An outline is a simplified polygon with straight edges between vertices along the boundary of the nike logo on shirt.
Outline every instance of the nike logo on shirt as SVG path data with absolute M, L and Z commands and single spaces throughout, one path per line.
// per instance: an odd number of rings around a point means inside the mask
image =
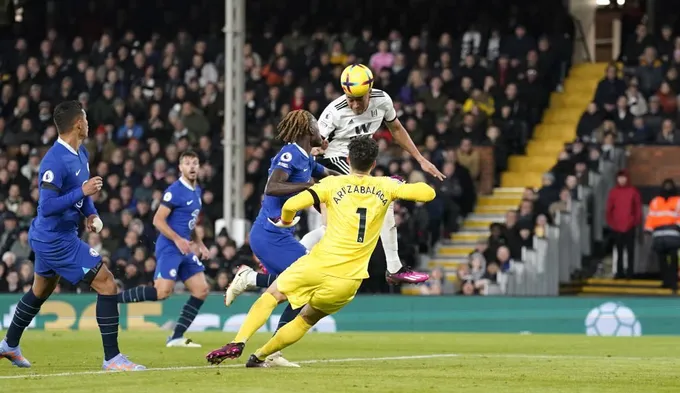
M 186 204 L 187 206 L 192 204 L 193 202 L 193 200 L 189 201 L 188 200 Z
M 74 174 L 77 176 L 80 174 L 81 170 L 79 170 Z

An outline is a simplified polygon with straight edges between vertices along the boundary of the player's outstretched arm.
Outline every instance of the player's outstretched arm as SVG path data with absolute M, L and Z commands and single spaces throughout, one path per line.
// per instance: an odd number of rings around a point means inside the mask
M 407 130 L 403 126 L 395 114 L 394 120 L 385 122 L 395 141 L 413 157 L 414 157 L 424 171 L 442 181 L 445 177 L 436 167 L 423 156 L 413 142 Z
M 433 200 L 436 195 L 435 191 L 432 187 L 425 183 L 419 182 L 420 183 L 406 184 L 402 184 L 398 185 L 393 194 L 393 199 L 400 199 L 418 202 L 428 202 Z
M 293 221 L 297 213 L 297 212 L 312 206 L 318 201 L 318 197 L 315 191 L 311 189 L 308 189 L 308 192 L 303 192 L 296 195 L 286 201 L 282 208 L 281 217 L 281 221 L 285 223 L 289 223 Z
M 269 178 L 265 187 L 265 194 L 272 196 L 284 196 L 298 193 L 311 187 L 314 183 L 294 183 L 288 182 L 289 176 L 287 172 L 281 169 L 275 169 Z

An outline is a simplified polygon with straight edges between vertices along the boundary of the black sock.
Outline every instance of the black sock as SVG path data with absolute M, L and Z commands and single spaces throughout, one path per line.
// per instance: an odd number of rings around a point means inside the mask
M 277 276 L 272 274 L 266 274 L 258 273 L 256 277 L 256 286 L 260 288 L 267 288 L 276 280 Z
M 181 338 L 194 320 L 204 302 L 204 300 L 191 296 L 185 304 L 176 325 L 171 339 Z
M 42 305 L 46 299 L 40 299 L 36 297 L 32 289 L 23 296 L 17 305 L 15 311 L 12 321 L 7 331 L 6 338 L 7 343 L 11 348 L 18 346 L 22 335 L 24 331 L 29 325 L 38 313 Z
M 302 308 L 294 309 L 292 307 L 289 303 L 283 312 L 279 320 L 277 327 L 277 331 L 280 329 L 289 322 L 293 320 L 296 316 L 297 317 L 300 312 Z
M 98 295 L 96 307 L 96 317 L 102 338 L 105 360 L 110 360 L 120 353 L 118 345 L 119 317 L 117 295 Z
M 156 288 L 151 286 L 139 286 L 120 292 L 117 296 L 117 303 L 132 303 L 150 301 L 156 301 L 158 300 Z

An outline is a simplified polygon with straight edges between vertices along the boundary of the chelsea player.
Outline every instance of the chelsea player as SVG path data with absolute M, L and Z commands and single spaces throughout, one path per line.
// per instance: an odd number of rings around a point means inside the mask
M 40 310 L 41 306 L 52 293 L 61 277 L 75 285 L 82 281 L 88 284 L 98 293 L 96 308 L 96 319 L 100 329 L 104 350 L 103 369 L 109 371 L 130 371 L 145 370 L 144 366 L 133 363 L 120 353 L 118 345 L 119 315 L 117 301 L 118 289 L 111 273 L 96 250 L 78 238 L 78 226 L 82 213 L 86 218 L 87 231 L 98 232 L 102 230 L 103 224 L 90 197 L 102 188 L 102 177 L 89 178 L 88 153 L 82 143 L 88 135 L 88 124 L 85 112 L 78 101 L 66 101 L 56 106 L 53 117 L 60 137 L 46 154 L 41 163 L 39 173 L 40 185 L 37 217 L 33 220 L 29 232 L 30 245 L 35 254 L 35 275 L 32 287 L 18 303 L 12 322 L 7 331 L 5 339 L 0 344 L 0 356 L 9 359 L 13 365 L 26 368 L 32 365 L 22 354 L 19 344 L 23 332 Z
M 240 267 L 226 292 L 225 303 L 228 307 L 237 296 L 250 288 L 268 288 L 275 279 L 280 274 L 295 261 L 308 253 L 303 241 L 298 241 L 294 235 L 294 228 L 279 228 L 270 220 L 280 217 L 283 204 L 292 196 L 314 185 L 312 178 L 322 178 L 332 175 L 339 175 L 337 171 L 330 170 L 317 163 L 311 154 L 312 148 L 321 146 L 323 141 L 319 132 L 317 121 L 311 113 L 303 110 L 296 110 L 288 113 L 278 126 L 278 138 L 287 143 L 271 161 L 267 183 L 261 209 L 250 232 L 250 245 L 254 253 L 270 274 L 259 274 L 246 265 Z M 279 352 L 268 358 L 269 364 L 274 366 L 295 367 L 299 366 L 284 359 Z M 278 329 L 296 317 L 299 309 L 295 310 L 289 305 L 283 313 L 278 324 Z
M 198 347 L 202 346 L 183 336 L 196 317 L 208 294 L 209 290 L 204 273 L 205 267 L 192 249 L 196 249 L 202 259 L 209 258 L 209 251 L 201 239 L 196 236 L 195 229 L 202 204 L 202 191 L 197 182 L 199 159 L 196 153 L 187 150 L 180 157 L 179 162 L 180 178 L 166 189 L 161 204 L 153 217 L 153 224 L 160 233 L 156 243 L 156 252 L 157 264 L 155 274 L 154 287 L 140 286 L 121 292 L 118 296 L 118 303 L 131 303 L 145 301 L 157 301 L 167 299 L 172 293 L 177 280 L 183 281 L 191 296 L 185 304 L 172 334 L 166 341 L 166 347 Z

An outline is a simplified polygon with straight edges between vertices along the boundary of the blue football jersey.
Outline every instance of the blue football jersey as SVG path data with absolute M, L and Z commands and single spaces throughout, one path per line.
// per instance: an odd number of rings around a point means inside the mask
M 181 237 L 190 240 L 191 234 L 195 227 L 201 210 L 202 202 L 201 198 L 202 194 L 202 189 L 198 186 L 194 187 L 180 178 L 166 189 L 162 199 L 162 204 L 172 210 L 167 219 L 168 226 Z M 161 250 L 166 247 L 176 247 L 173 241 L 161 234 L 159 234 L 156 244 L 156 251 Z
M 270 177 L 274 170 L 279 169 L 285 171 L 288 175 L 288 182 L 295 183 L 305 183 L 310 181 L 312 177 L 320 177 L 324 171 L 324 167 L 316 162 L 313 156 L 311 156 L 301 147 L 294 143 L 289 143 L 283 147 L 276 156 L 272 158 L 270 167 L 268 171 Z M 285 196 L 275 196 L 265 195 L 263 199 L 261 209 L 255 221 L 255 225 L 260 225 L 273 232 L 293 232 L 295 228 L 279 228 L 269 222 L 268 218 L 280 217 L 282 206 L 293 194 Z
M 52 242 L 60 239 L 78 236 L 78 227 L 83 215 L 88 215 L 83 211 L 85 198 L 81 190 L 82 186 L 90 177 L 88 152 L 82 144 L 77 152 L 62 139 L 58 139 L 42 159 L 39 170 L 40 188 L 37 212 L 37 216 L 32 222 L 29 234 L 32 239 L 43 242 Z M 65 205 L 65 210 L 51 212 L 57 203 L 53 200 L 45 202 L 46 194 L 55 194 L 59 195 L 57 199 L 66 198 L 58 204 L 65 202 L 68 203 L 68 198 L 72 199 L 72 204 Z

